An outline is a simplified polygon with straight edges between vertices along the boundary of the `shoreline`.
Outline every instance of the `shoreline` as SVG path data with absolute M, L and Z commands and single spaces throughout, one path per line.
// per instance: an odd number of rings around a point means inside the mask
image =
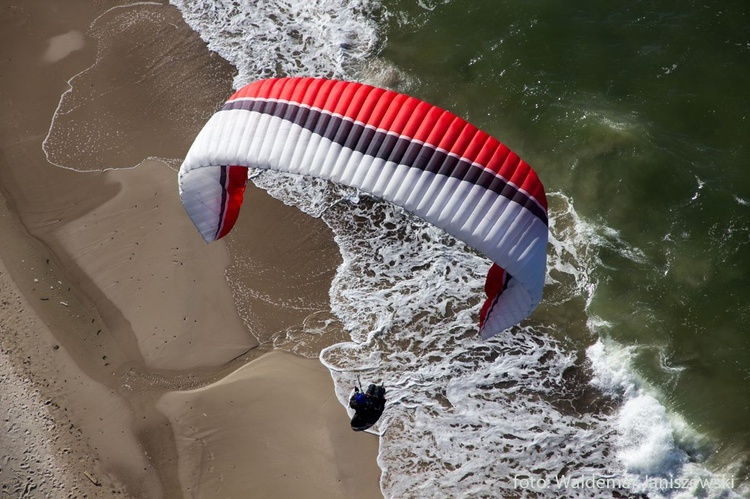
M 136 29 L 118 38 L 106 29 L 124 24 L 92 10 L 89 1 L 78 0 L 62 13 L 50 1 L 4 8 L 8 29 L 3 36 L 3 59 L 0 143 L 0 188 L 7 201 L 1 210 L 4 244 L 0 251 L 0 283 L 3 299 L 0 351 L 5 423 L 26 433 L 5 428 L 10 452 L 0 472 L 1 483 L 16 494 L 79 493 L 94 497 L 102 493 L 141 497 L 171 497 L 186 490 L 182 468 L 203 451 L 178 445 L 185 437 L 172 414 L 163 413 L 164 399 L 186 396 L 193 390 L 222 393 L 210 407 L 220 411 L 227 400 L 249 391 L 229 382 L 241 371 L 246 378 L 267 380 L 289 354 L 273 353 L 250 334 L 225 275 L 233 260 L 226 244 L 205 245 L 185 215 L 176 192 L 176 172 L 163 162 L 144 158 L 179 158 L 215 104 L 229 95 L 231 67 L 209 51 L 169 4 L 118 8 L 117 15 L 130 15 Z M 349 430 L 345 409 L 335 400 L 332 378 L 319 361 L 293 357 L 309 367 L 290 379 L 320 398 L 333 397 L 335 405 L 320 414 L 328 429 L 316 434 L 300 465 L 317 470 L 319 497 L 380 497 L 377 439 L 364 439 Z M 244 219 L 251 225 L 258 220 L 283 222 L 307 217 L 289 206 L 285 211 L 263 193 L 255 212 Z M 236 471 L 261 469 L 266 456 L 237 454 L 235 438 L 212 448 L 238 458 L 224 463 Z M 160 37 L 175 37 L 181 51 L 147 78 L 125 74 L 149 67 L 161 54 Z M 283 316 L 283 308 L 270 307 L 257 327 L 271 336 L 305 318 Z M 50 136 L 54 159 L 64 155 L 90 171 L 83 173 L 52 166 L 41 145 Z M 324 272 L 303 293 L 316 311 L 327 296 Z M 325 256 L 333 244 L 330 234 L 320 234 L 315 220 L 306 229 Z M 260 486 L 305 488 L 307 484 L 259 475 L 252 480 Z M 285 394 L 264 391 L 258 383 L 255 402 L 274 406 Z M 223 483 L 223 492 L 241 495 L 247 485 L 241 472 L 234 482 Z M 143 98 L 146 87 L 158 95 L 165 83 L 174 96 L 158 102 Z M 50 130 L 51 119 L 65 93 L 73 101 Z M 29 452 L 44 456 L 33 474 L 23 472 Z M 249 423 L 241 417 L 220 430 L 241 435 Z M 191 96 L 196 87 L 203 92 L 191 107 L 176 108 L 173 103 Z M 336 460 L 317 463 L 320 451 L 333 441 Z M 92 171 L 86 164 L 138 164 L 108 171 Z M 257 257 L 272 263 L 275 249 L 253 248 Z M 278 424 L 297 416 L 281 412 L 271 417 Z M 307 438 L 307 429 L 287 424 L 293 434 Z M 102 20 L 93 39 L 88 29 L 94 19 Z M 187 82 L 172 73 L 178 69 L 191 73 Z M 323 263 L 334 270 L 337 253 Z M 279 297 L 289 290 L 284 285 L 272 292 Z M 168 24 L 167 35 L 154 28 Z M 32 419 L 21 419 L 19 407 Z M 155 136 L 152 125 L 164 132 Z

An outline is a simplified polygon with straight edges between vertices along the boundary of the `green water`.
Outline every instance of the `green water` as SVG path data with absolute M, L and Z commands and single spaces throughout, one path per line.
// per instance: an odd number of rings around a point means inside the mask
M 503 140 L 537 169 L 549 192 L 563 193 L 571 199 L 577 213 L 609 243 L 599 247 L 599 264 L 590 271 L 598 286 L 586 314 L 611 324 L 601 332 L 621 345 L 634 347 L 636 371 L 655 389 L 663 405 L 682 417 L 716 447 L 718 464 L 732 462 L 745 468 L 738 475 L 748 481 L 750 446 L 750 152 L 750 5 L 745 1 L 702 2 L 492 1 L 411 2 L 403 1 L 384 2 L 393 15 L 385 32 L 387 42 L 381 55 L 418 81 L 416 95 L 462 115 Z

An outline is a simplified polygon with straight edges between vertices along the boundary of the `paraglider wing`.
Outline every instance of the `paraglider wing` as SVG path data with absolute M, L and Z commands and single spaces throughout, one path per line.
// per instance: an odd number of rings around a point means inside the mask
M 494 262 L 485 287 L 488 297 L 481 314 L 481 334 L 485 339 L 527 318 L 541 300 L 546 270 L 546 248 L 548 237 L 547 203 L 544 190 L 534 170 L 503 144 L 456 115 L 415 98 L 365 84 L 314 78 L 283 78 L 258 81 L 238 90 L 202 129 L 189 151 L 179 171 L 180 195 L 187 212 L 207 243 L 219 239 L 231 230 L 241 205 L 249 166 L 322 178 L 353 187 L 393 203 L 439 227 L 486 255 Z

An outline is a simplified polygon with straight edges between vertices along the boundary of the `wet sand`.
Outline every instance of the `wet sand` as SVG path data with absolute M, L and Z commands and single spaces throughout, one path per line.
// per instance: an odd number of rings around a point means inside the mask
M 238 235 L 228 242 L 205 245 L 185 215 L 177 195 L 176 167 L 203 123 L 231 91 L 233 68 L 208 51 L 172 6 L 75 0 L 62 7 L 51 0 L 0 7 L 0 225 L 4 243 L 0 246 L 0 449 L 0 493 L 18 497 L 215 497 L 247 497 L 254 493 L 269 497 L 380 497 L 376 437 L 350 431 L 345 410 L 335 398 L 330 373 L 316 360 L 270 350 L 280 331 L 298 329 L 307 318 L 326 311 L 327 287 L 340 257 L 325 226 L 251 188 L 252 209 L 240 217 Z M 285 272 L 278 271 L 279 258 L 294 256 L 294 251 L 308 255 Z M 226 278 L 227 272 L 237 274 L 233 292 Z M 314 349 L 342 338 L 323 337 Z M 261 237 L 251 239 L 243 230 L 257 231 Z M 246 270 L 249 262 L 265 272 Z M 293 314 L 284 307 L 291 299 Z M 294 234 L 296 243 L 284 244 Z

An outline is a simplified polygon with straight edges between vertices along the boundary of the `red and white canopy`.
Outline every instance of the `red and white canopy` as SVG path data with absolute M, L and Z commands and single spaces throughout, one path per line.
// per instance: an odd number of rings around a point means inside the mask
M 481 314 L 481 334 L 485 339 L 527 318 L 541 300 L 546 271 L 546 249 L 548 237 L 547 202 L 544 189 L 535 172 L 505 145 L 454 114 L 412 97 L 360 83 L 311 78 L 283 78 L 258 81 L 238 90 L 203 128 L 190 149 L 179 172 L 180 195 L 188 214 L 208 243 L 222 237 L 231 230 L 243 200 L 248 166 L 323 178 L 355 188 L 391 202 L 437 226 L 486 255 L 494 262 L 485 285 L 488 297 Z

